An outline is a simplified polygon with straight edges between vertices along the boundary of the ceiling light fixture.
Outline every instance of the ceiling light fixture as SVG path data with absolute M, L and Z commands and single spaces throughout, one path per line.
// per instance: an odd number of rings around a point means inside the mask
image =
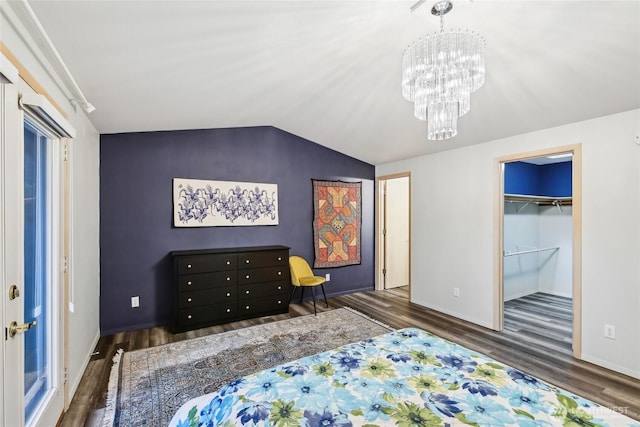
M 404 98 L 414 103 L 414 114 L 418 119 L 427 121 L 427 135 L 429 140 L 442 140 L 454 137 L 457 133 L 457 118 L 470 111 L 470 94 L 481 87 L 485 80 L 485 63 L 484 59 L 485 41 L 483 37 L 473 32 L 457 30 L 445 33 L 443 16 L 453 8 L 451 1 L 438 1 L 431 10 L 432 14 L 440 17 L 440 33 L 429 35 L 416 41 L 405 50 L 402 61 L 402 91 Z

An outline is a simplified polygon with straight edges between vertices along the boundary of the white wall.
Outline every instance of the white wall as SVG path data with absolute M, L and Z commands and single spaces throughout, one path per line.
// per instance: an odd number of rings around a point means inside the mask
M 532 204 L 525 206 L 520 203 L 507 203 L 504 208 L 504 247 L 507 252 L 521 251 L 533 248 L 559 247 L 557 250 L 504 257 L 504 300 L 506 301 L 534 293 L 541 292 L 572 298 L 572 206 L 564 206 L 561 211 L 555 206 L 539 206 Z
M 522 251 L 539 247 L 539 221 L 538 217 L 539 207 L 535 204 L 524 205 L 520 203 L 508 203 L 504 203 L 504 251 L 509 252 Z M 504 257 L 504 301 L 510 300 L 534 293 L 539 291 L 539 274 L 540 264 L 536 253 L 517 255 Z
M 494 257 L 502 255 L 494 253 L 494 163 L 496 158 L 548 148 L 581 143 L 583 156 L 582 267 L 582 356 L 585 360 L 640 378 L 640 147 L 635 142 L 635 137 L 640 131 L 640 109 L 622 113 L 425 156 L 377 166 L 375 171 L 378 176 L 408 171 L 412 172 L 412 297 L 414 302 L 491 328 L 493 320 L 493 273 Z M 616 325 L 617 340 L 604 339 L 604 324 Z M 460 287 L 460 298 L 453 297 L 453 287 Z
M 572 206 L 563 206 L 561 212 L 556 206 L 545 206 L 539 208 L 538 223 L 539 237 L 539 248 L 560 247 L 557 251 L 546 251 L 538 253 L 537 260 L 539 266 L 538 283 L 538 291 L 565 297 L 572 297 L 572 238 L 573 234 L 572 225 Z
M 49 93 L 68 115 L 67 119 L 77 131 L 77 136 L 72 142 L 71 168 L 72 172 L 71 194 L 72 212 L 72 251 L 70 264 L 72 285 L 75 297 L 74 312 L 69 314 L 69 339 L 68 343 L 69 361 L 68 376 L 72 393 L 76 389 L 99 335 L 99 134 L 80 109 L 76 112 L 68 100 L 72 96 L 52 70 L 51 66 L 7 3 L 3 2 L 0 9 L 0 28 L 2 28 L 2 42 L 35 78 L 40 85 Z M 17 87 L 26 91 L 26 84 L 20 80 Z

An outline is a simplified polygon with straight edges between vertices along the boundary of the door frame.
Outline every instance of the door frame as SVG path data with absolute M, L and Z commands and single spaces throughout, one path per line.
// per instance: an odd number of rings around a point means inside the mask
M 1 224 L 3 237 L 0 253 L 0 263 L 5 274 L 1 277 L 3 301 L 0 305 L 0 317 L 5 328 L 11 321 L 24 322 L 23 308 L 14 305 L 10 310 L 8 304 L 16 303 L 22 306 L 24 299 L 20 297 L 9 303 L 7 296 L 8 287 L 13 284 L 17 285 L 20 291 L 24 293 L 24 265 L 21 254 L 18 260 L 14 260 L 12 253 L 23 254 L 23 210 L 24 148 L 23 137 L 26 112 L 19 101 L 23 93 L 36 94 L 31 88 L 19 81 L 14 84 L 2 84 L 3 106 L 0 160 L 2 164 L 2 187 L 0 191 Z M 49 396 L 48 402 L 35 413 L 39 421 L 34 425 L 57 425 L 68 406 L 69 390 L 66 374 L 68 367 L 68 314 L 67 309 L 69 273 L 68 265 L 62 265 L 64 260 L 69 258 L 69 213 L 68 194 L 69 188 L 68 163 L 65 148 L 70 141 L 53 130 L 39 114 L 32 111 L 29 116 L 56 139 L 51 161 L 54 166 L 52 179 L 48 184 L 55 188 L 53 204 L 54 211 L 52 226 L 56 231 L 53 243 L 55 252 L 54 283 L 55 288 L 51 290 L 51 297 L 56 306 L 51 314 L 55 331 L 50 338 L 56 342 L 51 361 L 54 365 L 51 379 L 55 388 Z M 0 420 L 8 425 L 24 426 L 26 422 L 24 410 L 9 410 L 15 407 L 24 407 L 24 387 L 23 383 L 24 361 L 24 334 L 16 334 L 10 347 L 6 344 L 11 341 L 3 340 L 0 362 L 3 373 L 1 377 L 4 391 L 0 393 Z M 15 212 L 10 214 L 21 222 L 18 226 L 8 223 L 8 206 Z M 19 378 L 10 377 L 7 373 L 9 369 L 18 372 Z M 7 242 L 15 242 L 10 249 Z M 5 266 L 12 266 L 8 273 Z M 14 402 L 19 398 L 20 405 Z M 11 174 L 11 180 L 6 179 Z M 19 360 L 18 365 L 13 360 Z
M 383 233 L 386 204 L 384 200 L 384 185 L 387 180 L 408 177 L 409 197 L 408 195 L 409 234 L 408 272 L 409 278 L 409 300 L 411 300 L 412 279 L 411 266 L 412 253 L 411 246 L 412 235 L 411 228 L 412 219 L 411 212 L 411 172 L 403 172 L 376 177 L 375 184 L 376 193 L 375 202 L 375 248 L 376 246 L 375 290 L 384 290 L 384 277 L 383 272 L 385 255 L 384 246 L 384 238 Z
M 511 162 L 567 153 L 573 154 L 572 163 L 572 314 L 573 318 L 572 327 L 572 348 L 574 357 L 581 359 L 582 351 L 582 249 L 582 157 L 581 144 L 575 144 L 543 149 L 500 157 L 494 160 L 494 271 L 493 328 L 497 331 L 502 331 L 504 327 L 504 164 Z

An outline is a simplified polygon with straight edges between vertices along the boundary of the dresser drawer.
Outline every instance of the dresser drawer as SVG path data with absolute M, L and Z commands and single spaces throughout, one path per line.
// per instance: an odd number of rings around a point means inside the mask
M 175 284 L 174 299 L 174 333 L 251 318 L 288 312 L 289 295 L 291 291 L 289 263 L 289 248 L 280 245 L 247 247 L 183 250 L 170 252 L 173 259 Z
M 224 272 L 210 273 L 183 275 L 178 277 L 178 287 L 179 291 L 183 291 L 209 288 L 216 287 L 224 287 L 234 285 L 236 284 L 236 271 L 226 271 Z
M 237 254 L 209 254 L 207 255 L 195 255 L 179 257 L 177 260 L 177 272 L 179 275 L 184 274 L 189 274 L 207 272 L 211 272 L 229 270 L 235 269 L 237 265 Z
M 286 294 L 290 286 L 284 281 L 279 282 L 270 282 L 262 283 L 242 284 L 238 285 L 238 299 L 243 300 L 273 295 L 277 295 Z
M 238 269 L 261 267 L 276 266 L 283 265 L 288 267 L 288 250 L 275 250 L 271 251 L 238 253 Z
M 177 325 L 180 330 L 187 327 L 219 321 L 236 317 L 237 313 L 237 302 L 229 302 L 231 303 L 212 304 L 204 306 L 182 309 L 178 310 L 177 317 Z
M 180 292 L 178 296 L 178 308 L 183 309 L 189 307 L 193 307 L 205 305 L 209 305 L 213 303 L 226 303 L 236 301 L 237 297 L 237 290 L 236 286 L 228 286 L 226 287 L 221 287 L 209 289 Z
M 282 280 L 289 281 L 289 266 L 280 266 L 278 267 L 272 267 L 238 270 L 238 284 L 256 283 L 261 282 L 274 281 L 278 281 Z
M 287 312 L 288 310 L 289 299 L 287 295 L 279 295 L 275 296 L 269 296 L 240 301 L 238 303 L 238 315 L 241 316 L 253 315 L 258 313 Z

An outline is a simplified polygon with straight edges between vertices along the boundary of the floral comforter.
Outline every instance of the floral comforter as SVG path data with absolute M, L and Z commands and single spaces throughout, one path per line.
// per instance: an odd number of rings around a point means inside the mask
M 484 426 L 640 426 L 637 422 L 623 415 L 623 408 L 612 410 L 565 391 L 482 355 L 418 329 L 408 328 L 294 361 L 235 380 L 214 393 L 192 399 L 181 407 L 170 423 L 171 427 L 277 426 L 282 427 L 307 426 L 456 426 L 461 425 Z

